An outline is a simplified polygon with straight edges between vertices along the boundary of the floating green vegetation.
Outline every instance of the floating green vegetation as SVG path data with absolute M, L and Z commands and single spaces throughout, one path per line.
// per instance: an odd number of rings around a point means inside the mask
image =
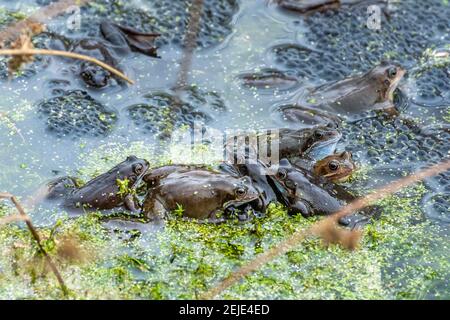
M 26 18 L 26 15 L 20 12 L 10 11 L 4 8 L 0 8 L 0 26 L 3 26 L 9 24 L 18 20 L 22 20 L 22 19 Z
M 298 230 L 311 226 L 317 219 L 305 219 L 301 217 L 289 217 L 282 207 L 273 205 L 265 217 L 245 223 L 234 221 L 218 225 L 197 223 L 176 219 L 168 221 L 164 227 L 132 223 L 126 227 L 117 227 L 99 214 L 89 214 L 76 218 L 64 218 L 53 227 L 41 229 L 47 250 L 55 257 L 71 293 L 70 298 L 82 299 L 109 298 L 134 299 L 194 299 L 245 263 Z M 318 239 L 307 239 L 295 249 L 271 262 L 222 294 L 221 298 L 343 299 L 449 299 L 450 261 L 448 231 L 423 219 L 418 204 L 425 189 L 420 185 L 381 201 L 383 214 L 381 218 L 365 228 L 363 242 L 358 250 L 350 252 L 336 246 L 324 247 Z M 15 224 L 0 227 L 0 298 L 63 298 L 56 281 L 46 268 L 27 230 Z M 3 205 L 0 210 L 2 216 L 11 210 Z

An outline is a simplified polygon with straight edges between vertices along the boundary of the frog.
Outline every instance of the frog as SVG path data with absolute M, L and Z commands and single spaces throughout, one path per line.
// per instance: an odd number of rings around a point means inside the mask
M 133 50 L 158 59 L 157 48 L 154 44 L 155 39 L 161 34 L 153 33 L 143 33 L 131 28 L 118 25 L 109 21 L 102 21 L 100 24 L 100 32 L 104 39 L 98 38 L 86 38 L 74 42 L 70 48 L 70 51 L 92 57 L 104 62 L 114 68 L 120 70 L 119 63 L 119 57 L 128 54 Z M 78 72 L 82 80 L 89 86 L 93 88 L 102 88 L 107 86 L 111 80 L 112 74 L 108 71 L 97 65 L 87 61 L 82 61 L 79 65 Z
M 263 215 L 270 204 L 277 202 L 277 195 L 273 188 L 270 178 L 269 169 L 266 164 L 259 160 L 255 160 L 257 161 L 240 164 L 234 164 L 227 162 L 222 162 L 219 166 L 220 170 L 231 174 L 236 177 L 248 176 L 251 180 L 253 185 L 258 192 L 259 196 L 259 201 L 251 203 L 253 204 L 251 210 L 243 210 L 246 212 L 252 211 L 257 216 Z
M 139 205 L 137 205 L 134 192 L 149 168 L 149 162 L 133 155 L 126 158 L 126 160 L 118 164 L 108 171 L 89 181 L 85 185 L 81 185 L 75 177 L 68 176 L 59 178 L 50 182 L 47 186 L 48 190 L 46 198 L 52 200 L 63 199 L 63 206 L 70 209 L 82 209 L 105 210 L 121 207 L 136 213 L 140 211 Z
M 283 9 L 303 14 L 315 12 L 320 12 L 332 9 L 336 9 L 340 7 L 340 0 L 277 0 L 277 4 Z
M 283 104 L 275 108 L 274 112 L 274 118 L 282 125 L 288 123 L 297 127 L 302 128 L 312 128 L 316 126 L 322 126 L 339 127 L 342 123 L 342 119 L 336 115 L 323 111 L 306 106 L 304 106 L 298 103 L 290 103 L 286 104 Z
M 278 148 L 279 158 L 287 158 L 292 161 L 301 158 L 306 158 L 314 160 L 319 160 L 334 153 L 342 135 L 338 129 L 331 125 L 325 126 L 316 126 L 312 128 L 294 129 L 288 128 L 272 129 L 256 135 L 255 139 L 250 139 L 255 142 L 258 141 L 259 145 L 247 144 L 242 149 L 239 143 L 244 143 L 246 134 L 239 135 L 236 143 L 234 137 L 230 137 L 225 143 L 227 161 L 234 163 L 238 163 L 255 162 L 256 159 L 260 159 L 264 165 L 270 166 L 271 159 L 261 154 L 257 148 L 267 143 L 267 145 L 272 151 Z
M 292 165 L 302 170 L 309 181 L 324 190 L 333 197 L 344 203 L 349 203 L 354 201 L 358 198 L 344 185 L 340 184 L 347 181 L 356 168 L 356 165 L 353 160 L 351 152 L 345 151 L 325 157 L 324 159 L 315 162 L 307 161 L 301 159 Z M 375 205 L 371 205 L 359 211 L 339 219 L 339 224 L 351 229 L 360 228 L 371 222 L 372 219 L 377 218 L 381 215 L 381 208 Z
M 244 86 L 252 88 L 263 89 L 270 89 L 287 90 L 292 88 L 298 85 L 298 79 L 293 76 L 283 72 L 276 69 L 268 68 L 264 68 L 257 72 L 251 72 L 240 74 L 238 77 L 241 81 Z
M 160 58 L 157 52 L 157 48 L 155 44 L 155 40 L 162 35 L 158 33 L 151 33 L 141 32 L 132 28 L 113 23 L 107 20 L 103 20 L 100 24 L 100 31 L 103 37 L 116 48 L 116 51 L 122 54 L 127 54 L 131 51 L 135 51 L 154 58 Z
M 339 130 L 330 126 L 319 126 L 312 128 L 308 128 L 296 130 L 294 129 L 284 128 L 279 130 L 279 152 L 280 158 L 285 158 L 292 160 L 299 158 L 308 158 L 314 160 L 319 160 L 334 153 L 338 143 L 342 137 L 342 135 Z
M 336 122 L 338 126 L 342 124 L 342 120 L 357 120 L 363 115 L 370 111 L 382 111 L 388 115 L 395 116 L 399 114 L 399 110 L 396 107 L 394 101 L 395 96 L 399 90 L 398 85 L 406 72 L 399 64 L 383 61 L 365 73 L 334 82 L 329 83 L 310 89 L 307 94 L 301 94 L 296 100 L 295 104 L 288 108 L 279 108 L 278 111 L 281 112 L 284 119 L 291 122 L 300 122 L 304 119 L 311 118 L 310 113 L 320 113 L 321 116 L 328 115 L 333 120 L 329 123 Z
M 220 171 L 215 170 L 211 167 L 206 165 L 196 164 L 169 164 L 167 165 L 163 165 L 152 169 L 144 175 L 143 180 L 147 185 L 150 188 L 157 186 L 160 181 L 172 173 L 177 172 L 186 172 L 194 170 L 208 170 L 218 172 Z
M 364 5 L 368 6 L 373 5 L 378 5 L 384 8 L 386 4 L 384 0 L 276 0 L 279 7 L 286 10 L 300 14 L 307 15 L 313 14 L 317 12 L 324 12 L 330 10 L 337 10 L 343 7 L 347 8 L 354 5 Z
M 288 209 L 288 213 L 292 215 L 300 214 L 304 217 L 309 217 L 320 214 L 323 215 L 329 215 L 337 212 L 343 207 L 343 203 L 333 196 L 326 190 L 310 181 L 305 173 L 291 164 L 288 159 L 281 159 L 278 168 L 276 175 L 272 176 L 274 187 L 278 194 L 280 202 L 284 204 Z
M 356 165 L 352 158 L 352 153 L 348 151 L 343 151 L 327 156 L 321 160 L 315 161 L 311 161 L 307 159 L 303 158 L 297 160 L 294 164 L 297 168 L 300 168 L 305 171 L 310 173 L 314 178 L 318 179 L 322 179 L 329 182 L 336 183 L 344 182 L 348 180 L 351 175 L 356 169 Z
M 198 169 L 186 170 L 176 170 L 166 175 L 162 176 L 150 186 L 144 201 L 142 210 L 142 214 L 152 221 L 160 221 L 170 217 L 168 213 L 176 211 L 181 212 L 183 218 L 212 222 L 218 222 L 224 220 L 223 213 L 231 206 L 241 206 L 258 200 L 259 195 L 257 190 L 254 187 L 249 177 L 235 177 L 231 175 L 204 169 Z
M 69 50 L 75 53 L 84 55 L 95 58 L 103 62 L 116 69 L 120 70 L 118 64 L 118 58 L 109 44 L 102 40 L 98 39 L 87 38 L 74 42 L 71 46 Z M 78 74 L 84 83 L 90 87 L 95 88 L 102 88 L 107 86 L 111 82 L 112 75 L 109 71 L 97 65 L 87 61 L 81 61 L 73 67 L 74 72 Z

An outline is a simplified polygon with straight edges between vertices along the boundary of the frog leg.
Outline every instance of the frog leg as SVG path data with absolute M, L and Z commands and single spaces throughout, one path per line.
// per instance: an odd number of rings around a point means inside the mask
M 372 106 L 371 109 L 376 110 L 381 110 L 388 115 L 392 117 L 400 115 L 399 114 L 399 112 L 395 106 L 391 101 L 385 101 L 383 102 L 377 103 Z
M 124 205 L 127 210 L 129 210 L 134 213 L 139 213 L 141 208 L 140 208 L 139 204 L 137 207 L 135 202 L 136 198 L 133 196 L 135 195 L 128 194 L 124 199 Z
M 215 224 L 219 224 L 225 222 L 225 218 L 223 217 L 224 213 L 225 212 L 221 209 L 219 209 L 210 214 L 209 218 L 206 221 L 209 223 Z M 233 212 L 234 214 L 234 209 Z
M 359 229 L 370 223 L 375 219 L 379 219 L 383 211 L 381 207 L 375 205 L 371 205 L 355 213 L 343 217 L 339 219 L 338 223 L 351 229 Z
M 155 39 L 161 35 L 157 33 L 143 33 L 131 28 L 115 24 L 108 21 L 103 21 L 101 24 L 101 31 L 104 37 L 113 44 L 123 46 L 124 40 L 132 51 L 137 51 L 144 54 L 152 57 L 159 58 L 155 44 Z
M 356 213 L 345 216 L 344 216 L 344 217 L 340 218 L 338 222 L 339 224 L 349 228 L 352 230 L 361 228 L 367 224 L 370 223 L 370 217 L 367 216 L 362 214 Z
M 288 213 L 289 215 L 293 215 L 300 214 L 304 217 L 306 218 L 312 216 L 312 214 L 308 208 L 308 207 L 303 201 L 299 200 L 296 201 L 296 202 L 290 205 L 289 204 Z
M 55 199 L 59 197 L 63 197 L 67 195 L 73 190 L 79 187 L 76 178 L 68 176 L 64 176 L 66 177 L 61 177 L 56 179 L 52 181 L 47 184 L 47 193 L 46 198 L 49 199 Z
M 227 162 L 223 162 L 219 164 L 218 168 L 220 171 L 221 172 L 228 174 L 234 177 L 239 178 L 240 176 L 240 174 L 236 167 L 231 164 L 232 163 Z
M 149 195 L 145 200 L 143 205 L 142 207 L 142 211 L 147 218 L 151 221 L 159 221 L 163 220 L 169 216 L 169 212 L 164 206 L 160 200 L 157 197 L 153 195 Z

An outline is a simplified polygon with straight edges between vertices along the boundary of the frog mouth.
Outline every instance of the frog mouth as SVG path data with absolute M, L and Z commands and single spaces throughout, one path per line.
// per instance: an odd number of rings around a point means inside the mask
M 231 200 L 227 202 L 223 205 L 223 209 L 225 210 L 231 207 L 239 207 L 243 205 L 248 204 L 256 200 L 259 202 L 261 202 L 261 201 L 258 195 L 257 195 L 241 200 Z M 260 203 L 257 204 L 260 205 Z
M 339 174 L 333 173 L 329 173 L 322 176 L 334 182 L 345 182 L 350 179 L 351 173 L 352 172 L 345 172 L 343 173 Z

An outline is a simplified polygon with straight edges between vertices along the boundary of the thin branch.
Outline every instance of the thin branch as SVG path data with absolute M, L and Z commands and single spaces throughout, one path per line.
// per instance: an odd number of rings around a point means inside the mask
M 128 78 L 122 73 L 116 69 L 101 61 L 95 58 L 71 52 L 62 51 L 58 50 L 36 49 L 0 49 L 0 55 L 10 55 L 14 56 L 31 55 L 44 55 L 61 56 L 71 58 L 78 59 L 90 62 L 96 64 L 112 73 L 126 81 L 131 84 L 135 82 Z
M 404 188 L 430 177 L 446 171 L 450 169 L 450 160 L 447 159 L 427 169 L 415 173 L 411 175 L 393 182 L 383 187 L 377 189 L 372 193 L 364 197 L 355 200 L 334 214 L 316 223 L 308 229 L 297 231 L 287 239 L 269 250 L 259 255 L 253 260 L 241 267 L 226 278 L 213 288 L 201 295 L 199 298 L 207 300 L 212 299 L 236 283 L 244 277 L 257 270 L 269 262 L 291 250 L 309 236 L 318 234 L 317 231 L 320 226 L 330 222 L 335 223 L 341 218 L 366 207 L 374 202 L 381 200 L 392 194 L 397 192 Z
M 194 0 L 191 4 L 189 11 L 189 22 L 186 28 L 184 43 L 185 48 L 180 64 L 180 69 L 176 85 L 176 89 L 184 88 L 188 83 L 188 74 L 191 68 L 192 60 L 194 51 L 196 47 L 196 43 L 200 27 L 200 23 L 203 3 L 203 0 Z
M 62 290 L 64 295 L 67 296 L 69 292 L 67 287 L 64 282 L 60 273 L 53 261 L 42 245 L 40 237 L 37 231 L 33 225 L 29 217 L 23 208 L 20 203 L 14 195 L 7 193 L 0 193 L 0 199 L 8 199 L 14 204 L 17 209 L 19 213 L 23 218 L 26 223 L 28 228 L 34 239 L 37 244 L 39 250 L 44 256 L 48 265 L 56 277 Z

